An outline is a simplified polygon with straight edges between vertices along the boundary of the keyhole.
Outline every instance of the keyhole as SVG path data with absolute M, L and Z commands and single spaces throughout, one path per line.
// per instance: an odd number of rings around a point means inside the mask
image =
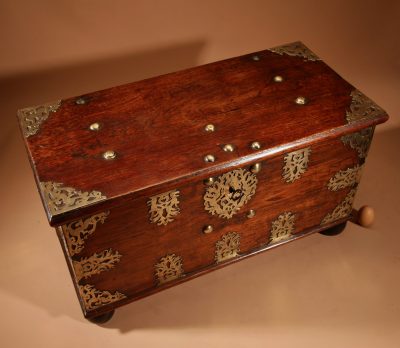
M 230 186 L 229 188 L 229 192 L 232 200 L 236 201 L 240 199 L 243 195 L 243 193 L 241 189 L 235 189 L 234 187 Z

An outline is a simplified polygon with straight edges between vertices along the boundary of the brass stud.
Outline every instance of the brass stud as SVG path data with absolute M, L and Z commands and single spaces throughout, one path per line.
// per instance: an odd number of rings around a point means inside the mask
M 215 156 L 211 154 L 207 154 L 209 155 L 204 156 L 204 161 L 207 162 L 211 162 L 209 163 L 215 162 Z
M 295 103 L 299 105 L 305 105 L 307 103 L 307 99 L 304 97 L 300 96 L 295 99 Z
M 252 58 L 253 61 L 259 61 L 260 59 L 261 58 L 257 55 L 253 55 Z
M 252 209 L 248 211 L 246 216 L 248 216 L 246 217 L 250 219 L 253 218 L 255 215 L 255 210 Z
M 76 104 L 78 105 L 82 105 L 86 104 L 86 100 L 84 98 L 80 97 L 81 98 L 77 98 L 75 101 Z
M 215 180 L 213 177 L 210 177 L 206 179 L 205 178 L 204 183 L 205 185 L 210 186 L 214 184 Z
M 101 127 L 102 126 L 98 123 L 96 122 L 92 124 L 89 127 L 90 130 L 95 131 L 99 131 Z
M 235 148 L 234 145 L 230 144 L 227 144 L 223 146 L 223 151 L 228 152 L 233 152 Z
M 250 171 L 255 174 L 260 172 L 261 168 L 261 163 L 257 163 L 253 164 L 250 168 Z
M 275 81 L 273 82 L 279 82 L 277 83 L 283 82 L 283 77 L 279 75 L 275 75 L 273 80 Z
M 102 157 L 106 160 L 111 160 L 115 159 L 117 155 L 116 154 L 114 151 L 110 150 L 107 151 L 102 154 Z
M 203 227 L 203 233 L 207 234 L 212 232 L 213 231 L 213 227 L 211 225 L 207 225 Z
M 204 128 L 205 131 L 208 132 L 214 132 L 215 130 L 215 126 L 212 124 L 207 124 Z
M 254 150 L 259 150 L 261 148 L 261 144 L 258 142 L 256 141 L 251 143 L 251 148 Z

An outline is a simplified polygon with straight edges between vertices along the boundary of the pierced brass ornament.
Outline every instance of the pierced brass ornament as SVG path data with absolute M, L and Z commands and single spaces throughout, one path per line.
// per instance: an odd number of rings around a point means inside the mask
M 269 51 L 282 55 L 286 55 L 300 57 L 306 60 L 313 61 L 317 61 L 321 59 L 315 54 L 301 42 L 294 42 L 296 43 L 292 43 L 284 45 L 269 49 Z
M 328 183 L 328 189 L 332 191 L 337 191 L 345 188 L 354 186 L 360 182 L 362 170 L 363 166 L 358 164 L 353 167 L 345 170 L 341 170 L 331 177 Z
M 119 251 L 114 252 L 110 249 L 102 251 L 101 253 L 96 253 L 89 257 L 82 258 L 78 261 L 73 261 L 73 265 L 77 283 L 82 279 L 87 279 L 93 275 L 98 274 L 104 271 L 107 271 L 113 268 L 115 264 L 119 262 L 122 255 L 117 252 Z
M 279 217 L 272 222 L 271 227 L 271 231 L 269 240 L 269 244 L 274 243 L 280 242 L 286 240 L 290 238 L 295 229 L 295 219 L 296 215 L 291 212 L 285 212 L 277 216 Z
M 240 250 L 239 248 L 240 244 L 240 234 L 233 232 L 223 235 L 220 240 L 216 242 L 215 255 L 215 259 L 217 263 L 219 263 L 228 260 L 237 256 Z
M 373 118 L 387 113 L 374 102 L 360 91 L 356 89 L 351 92 L 352 101 L 350 106 L 350 110 L 346 110 L 346 119 L 348 123 L 351 123 L 359 120 Z
M 323 219 L 321 222 L 321 225 L 330 223 L 349 216 L 351 214 L 352 210 L 353 202 L 355 197 L 356 189 L 351 189 L 344 199 L 332 212 L 327 214 Z
M 126 298 L 127 296 L 117 291 L 113 294 L 109 291 L 103 291 L 96 289 L 93 285 L 87 284 L 85 285 L 79 285 L 79 292 L 86 310 L 93 310 L 102 306 L 119 301 Z
M 166 225 L 174 220 L 174 217 L 180 213 L 179 204 L 179 190 L 173 190 L 168 192 L 167 192 L 151 197 L 147 203 L 149 207 L 149 218 L 151 223 L 155 223 L 158 225 Z
M 42 123 L 48 118 L 50 114 L 57 111 L 61 105 L 61 100 L 56 100 L 58 101 L 46 103 L 42 105 L 34 107 L 30 107 L 18 110 L 18 115 L 20 123 L 24 135 L 27 139 L 30 136 L 35 135 L 39 130 Z
M 160 285 L 165 283 L 179 278 L 184 275 L 183 266 L 183 262 L 181 257 L 174 254 L 169 254 L 164 257 L 163 256 L 155 266 L 155 274 L 158 284 Z
M 73 210 L 77 208 L 86 206 L 99 201 L 105 200 L 106 196 L 102 195 L 102 193 L 98 191 L 92 191 L 88 192 L 79 190 L 71 187 L 65 187 L 62 183 L 48 182 L 41 182 L 40 185 L 42 192 L 43 197 L 46 204 L 48 208 L 52 215 L 56 215 Z
M 256 192 L 257 180 L 257 176 L 244 169 L 237 169 L 230 172 L 223 174 L 216 178 L 214 183 L 206 188 L 206 191 L 204 195 L 204 206 L 206 211 L 213 215 L 217 215 L 221 218 L 229 219 L 240 210 L 240 208 L 246 204 Z
M 349 146 L 353 149 L 357 151 L 359 158 L 366 158 L 372 139 L 374 131 L 374 127 L 370 127 L 362 130 L 358 132 L 346 135 L 341 137 L 342 144 Z
M 69 223 L 61 226 L 67 245 L 69 252 L 70 256 L 73 256 L 79 253 L 83 250 L 85 241 L 96 229 L 97 223 L 104 223 L 106 219 L 109 214 L 109 210 L 89 217 L 88 218 L 75 221 Z
M 282 175 L 284 182 L 291 183 L 300 178 L 303 173 L 305 173 L 308 167 L 309 157 L 311 152 L 311 148 L 307 148 L 294 151 L 289 153 L 284 156 L 284 165 Z

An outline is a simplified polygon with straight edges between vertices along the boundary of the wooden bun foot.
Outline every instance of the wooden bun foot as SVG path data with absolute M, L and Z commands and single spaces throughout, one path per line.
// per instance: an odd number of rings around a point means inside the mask
M 113 316 L 115 312 L 114 310 L 111 311 L 98 316 L 90 318 L 88 318 L 89 321 L 96 324 L 103 324 L 109 321 Z
M 358 211 L 355 222 L 361 226 L 366 228 L 372 226 L 375 220 L 375 213 L 373 208 L 369 206 L 365 205 L 358 210 Z
M 327 236 L 334 236 L 340 234 L 345 229 L 347 221 L 338 225 L 334 226 L 330 228 L 319 232 L 321 234 Z

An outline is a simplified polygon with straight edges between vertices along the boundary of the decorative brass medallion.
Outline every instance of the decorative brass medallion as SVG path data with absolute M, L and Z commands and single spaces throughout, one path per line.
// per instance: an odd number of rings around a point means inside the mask
M 269 51 L 282 55 L 286 55 L 300 57 L 310 61 L 317 61 L 321 59 L 315 54 L 301 42 L 294 42 L 296 43 L 292 43 L 284 45 L 269 49 Z
M 269 244 L 274 243 L 280 242 L 286 240 L 290 238 L 295 229 L 295 214 L 291 212 L 285 212 L 277 216 L 279 217 L 272 222 L 271 227 L 271 231 L 269 240 Z
M 358 132 L 346 135 L 341 137 L 342 144 L 349 146 L 353 149 L 357 151 L 359 158 L 366 158 L 372 139 L 374 131 L 374 127 L 369 127 Z
M 334 175 L 334 176 L 330 178 L 328 185 L 328 189 L 332 191 L 337 191 L 344 188 L 351 187 L 359 183 L 360 179 L 361 179 L 362 165 L 356 165 L 352 168 L 348 168 L 345 170 L 341 170 Z
M 86 206 L 95 202 L 101 201 L 106 199 L 106 196 L 102 195 L 102 193 L 98 191 L 93 191 L 89 192 L 81 191 L 71 187 L 65 187 L 62 183 L 48 182 L 41 182 L 40 185 L 42 192 L 43 198 L 46 204 L 48 209 L 52 215 L 60 214 L 77 208 Z
M 356 189 L 351 189 L 344 199 L 332 212 L 327 214 L 323 219 L 321 222 L 321 225 L 330 223 L 346 217 L 349 216 L 352 211 L 353 202 L 355 197 Z
M 109 210 L 89 217 L 85 219 L 80 220 L 71 222 L 62 226 L 61 227 L 66 241 L 70 256 L 80 253 L 84 247 L 85 239 L 87 239 L 95 230 L 98 222 L 103 223 L 109 214 Z
M 282 173 L 283 180 L 288 183 L 291 183 L 300 178 L 303 173 L 305 173 L 308 167 L 309 157 L 311 152 L 311 148 L 306 148 L 295 151 L 289 153 L 284 156 L 284 165 Z
M 41 124 L 49 117 L 50 113 L 55 112 L 58 110 L 61 104 L 61 100 L 59 100 L 54 102 L 46 103 L 42 105 L 34 107 L 30 107 L 18 110 L 18 115 L 21 127 L 23 133 L 26 138 L 35 134 L 39 131 Z
M 82 279 L 86 279 L 93 275 L 98 274 L 104 271 L 107 271 L 114 268 L 115 263 L 119 262 L 122 255 L 117 252 L 113 252 L 111 248 L 100 253 L 96 253 L 90 257 L 86 257 L 82 258 L 78 261 L 73 261 L 73 265 L 77 282 L 78 282 Z
M 223 235 L 219 241 L 216 242 L 215 253 L 215 259 L 217 263 L 219 263 L 228 260 L 237 256 L 240 250 L 239 248 L 240 244 L 240 234 L 233 232 Z
M 168 192 L 158 195 L 151 197 L 147 203 L 149 207 L 150 222 L 159 225 L 166 225 L 174 220 L 174 217 L 180 213 L 179 206 L 179 190 L 173 190 Z
M 386 114 L 385 111 L 360 91 L 356 89 L 351 92 L 352 101 L 350 106 L 350 110 L 346 110 L 346 119 L 348 123 L 351 123 L 363 119 L 373 118 L 381 115 Z
M 240 208 L 248 202 L 256 192 L 257 180 L 256 175 L 245 169 L 237 169 L 230 172 L 223 174 L 216 178 L 213 184 L 207 186 L 204 196 L 204 209 L 213 215 L 217 215 L 221 218 L 229 219 L 240 210 Z
M 126 298 L 125 295 L 117 291 L 113 294 L 108 291 L 103 291 L 96 289 L 93 285 L 88 284 L 84 285 L 79 285 L 79 292 L 86 310 L 93 310 L 102 306 L 121 300 Z
M 183 266 L 183 262 L 181 257 L 174 254 L 169 254 L 164 257 L 163 256 L 155 266 L 155 273 L 157 281 L 159 285 L 179 278 L 184 275 Z

